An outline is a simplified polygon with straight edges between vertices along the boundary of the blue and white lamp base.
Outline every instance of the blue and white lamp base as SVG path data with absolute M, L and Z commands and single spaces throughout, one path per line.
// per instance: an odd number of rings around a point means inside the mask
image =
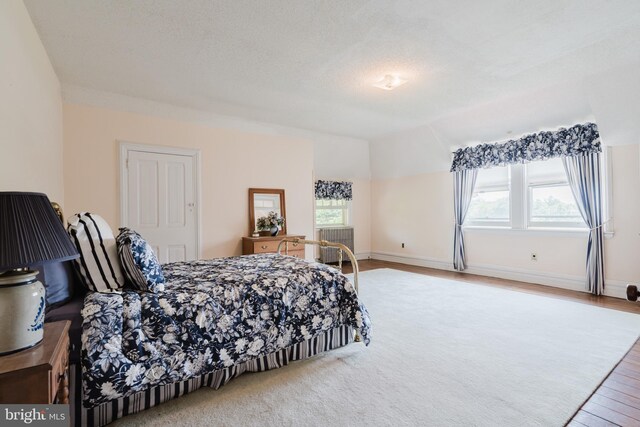
M 43 328 L 45 312 L 45 290 L 42 284 L 36 278 L 38 272 L 30 270 L 13 270 L 0 274 L 0 355 L 8 354 L 32 347 L 41 342 L 43 338 Z

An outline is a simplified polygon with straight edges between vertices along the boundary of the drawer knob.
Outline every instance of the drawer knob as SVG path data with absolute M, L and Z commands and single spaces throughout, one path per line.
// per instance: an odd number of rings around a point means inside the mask
M 269 247 L 267 245 L 263 245 L 262 244 L 261 249 L 265 250 Z
M 298 246 L 298 243 L 293 243 L 293 245 L 294 247 Z

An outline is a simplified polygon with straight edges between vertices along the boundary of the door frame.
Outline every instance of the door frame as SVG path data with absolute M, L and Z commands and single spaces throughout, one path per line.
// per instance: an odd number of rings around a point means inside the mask
M 200 149 L 192 149 L 146 144 L 134 143 L 126 141 L 118 140 L 119 148 L 120 212 L 120 222 L 123 227 L 128 226 L 128 170 L 127 159 L 131 151 L 143 152 L 159 154 L 178 155 L 190 157 L 194 160 L 193 176 L 195 204 L 196 204 L 195 215 L 196 215 L 195 222 L 196 231 L 195 235 L 196 253 L 196 259 L 201 259 L 201 217 L 201 181 L 200 177 L 201 163 Z

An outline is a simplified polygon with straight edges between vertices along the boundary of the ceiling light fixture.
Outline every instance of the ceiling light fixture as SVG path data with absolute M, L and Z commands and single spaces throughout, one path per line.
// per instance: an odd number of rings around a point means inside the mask
M 398 87 L 407 82 L 407 80 L 400 77 L 387 74 L 380 80 L 373 84 L 373 86 L 384 90 L 392 90 Z

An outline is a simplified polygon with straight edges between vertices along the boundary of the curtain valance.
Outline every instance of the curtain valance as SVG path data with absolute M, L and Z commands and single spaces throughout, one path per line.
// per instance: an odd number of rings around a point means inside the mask
M 316 180 L 315 185 L 315 198 L 318 200 L 332 200 L 352 200 L 352 182 Z
M 454 157 L 450 172 L 471 169 L 475 169 L 541 160 L 563 156 L 572 156 L 601 151 L 600 139 L 597 125 L 593 123 L 576 124 L 568 129 L 561 128 L 556 131 L 545 131 L 524 136 L 516 140 L 510 140 L 504 143 L 487 143 L 471 147 L 462 148 L 454 152 Z

